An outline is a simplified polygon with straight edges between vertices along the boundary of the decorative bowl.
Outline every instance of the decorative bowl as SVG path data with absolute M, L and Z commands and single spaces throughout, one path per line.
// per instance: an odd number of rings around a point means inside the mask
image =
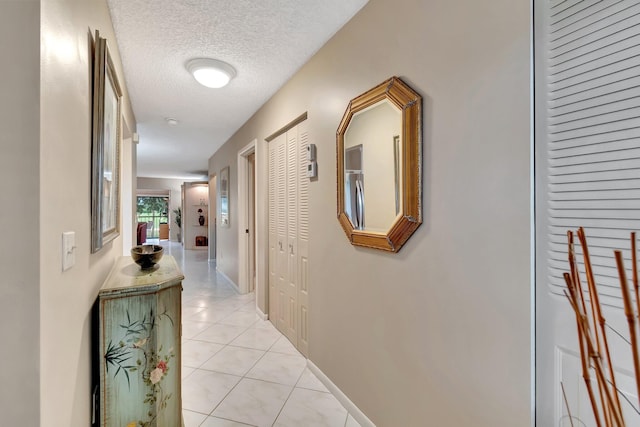
M 142 269 L 147 269 L 151 268 L 160 261 L 163 255 L 163 247 L 159 245 L 141 245 L 131 248 L 131 255 L 134 262 L 141 266 Z

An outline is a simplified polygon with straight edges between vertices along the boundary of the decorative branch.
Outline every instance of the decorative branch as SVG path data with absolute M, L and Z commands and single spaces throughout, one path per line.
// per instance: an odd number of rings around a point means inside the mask
M 594 318 L 597 317 L 602 336 L 602 342 L 605 350 L 605 354 L 614 390 L 616 390 L 617 386 L 608 344 L 605 326 L 606 321 L 602 313 L 599 297 L 589 255 L 589 251 L 584 230 L 581 226 L 577 233 L 582 247 L 586 274 L 590 292 Z M 623 425 L 621 406 L 618 393 L 614 393 L 616 404 L 614 408 L 605 407 L 607 411 L 611 409 L 613 413 L 613 417 L 617 420 L 619 425 Z M 607 396 L 610 396 L 610 388 L 605 380 L 600 386 L 604 388 Z M 602 352 L 598 335 L 598 330 L 596 327 L 596 339 L 598 347 L 598 352 L 601 358 Z
M 573 233 L 568 231 L 568 253 L 570 272 L 562 274 L 568 287 L 565 294 L 576 316 L 579 348 L 581 357 L 583 376 L 597 426 L 601 427 L 603 422 L 606 427 L 626 427 L 619 396 L 621 393 L 617 385 L 607 337 L 607 324 L 603 315 L 584 230 L 581 226 L 577 233 L 582 249 L 586 278 L 590 300 L 590 314 L 586 303 L 575 256 Z M 627 318 L 635 371 L 637 391 L 640 397 L 640 355 L 639 340 L 636 331 L 636 320 L 640 321 L 640 287 L 638 283 L 638 276 L 635 233 L 631 234 L 633 284 L 636 296 L 637 313 L 632 300 L 621 251 L 614 252 L 619 274 L 621 290 L 624 303 L 624 311 Z M 592 385 L 590 372 L 593 368 L 597 384 L 599 403 Z
M 629 329 L 631 344 L 638 397 L 640 398 L 640 360 L 638 352 L 638 344 L 635 326 L 635 315 L 627 280 L 623 257 L 621 251 L 614 251 L 615 255 L 623 298 L 625 315 L 627 319 Z
M 585 348 L 586 344 L 580 323 L 581 319 L 589 319 L 586 315 L 586 305 L 584 299 L 584 295 L 576 263 L 574 245 L 573 232 L 569 231 L 567 234 L 568 238 L 568 252 L 571 275 L 565 273 L 564 277 L 572 297 L 574 308 L 576 312 L 576 318 L 578 334 L 578 341 L 580 350 L 582 369 L 582 373 L 593 410 L 597 426 L 598 427 L 602 425 L 598 408 L 594 394 L 589 372 L 588 355 Z M 577 294 L 580 299 L 582 311 L 578 310 L 577 299 Z

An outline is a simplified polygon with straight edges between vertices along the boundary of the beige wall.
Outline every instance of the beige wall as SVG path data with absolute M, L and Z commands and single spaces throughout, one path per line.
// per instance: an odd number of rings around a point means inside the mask
M 105 0 L 79 1 L 46 0 L 41 2 L 40 183 L 40 297 L 42 302 L 40 310 L 40 397 L 41 426 L 85 426 L 89 424 L 91 404 L 90 369 L 90 312 L 98 292 L 116 257 L 122 255 L 122 236 L 107 245 L 96 254 L 90 255 L 90 212 L 91 108 L 91 80 L 90 35 L 97 29 L 106 39 L 124 91 L 123 115 L 130 131 L 135 132 L 136 123 L 129 102 L 118 52 Z M 65 231 L 76 231 L 76 264 L 72 269 L 61 273 L 61 234 Z M 123 186 L 132 186 L 131 182 L 123 182 Z
M 2 152 L 0 156 L 0 223 L 4 225 L 0 251 L 0 424 L 39 426 L 39 371 L 40 349 L 39 338 L 40 320 L 39 269 L 39 186 L 39 168 L 40 132 L 39 117 L 40 7 L 38 1 L 0 1 L 0 56 L 2 63 L 0 83 L 0 145 Z
M 497 0 L 493 2 L 428 0 L 372 0 L 210 159 L 210 173 L 230 164 L 232 180 L 231 209 L 235 216 L 237 150 L 258 137 L 261 217 L 258 238 L 264 238 L 266 136 L 308 110 L 311 142 L 317 144 L 319 176 L 311 182 L 310 293 L 310 359 L 378 426 L 526 426 L 531 424 L 531 316 L 530 95 L 530 2 L 526 0 Z M 399 75 L 424 97 L 424 223 L 397 255 L 350 246 L 336 219 L 335 132 L 349 100 L 393 75 Z M 237 220 L 229 230 L 220 230 L 218 249 L 227 251 L 224 267 L 226 275 L 237 278 Z M 259 276 L 264 275 L 266 259 L 260 259 Z M 259 304 L 265 313 L 263 295 L 258 293 Z

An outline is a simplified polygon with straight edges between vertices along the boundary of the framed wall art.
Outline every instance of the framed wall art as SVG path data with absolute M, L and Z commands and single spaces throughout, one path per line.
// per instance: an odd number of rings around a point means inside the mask
M 219 192 L 220 208 L 220 226 L 226 228 L 230 227 L 229 218 L 229 191 L 230 187 L 229 180 L 229 167 L 227 166 L 220 171 L 220 188 Z
M 108 49 L 107 42 L 96 30 L 94 46 L 93 81 L 93 132 L 92 136 L 91 201 L 91 253 L 97 252 L 107 243 L 119 236 L 120 228 L 120 155 L 121 133 L 121 101 L 122 93 Z

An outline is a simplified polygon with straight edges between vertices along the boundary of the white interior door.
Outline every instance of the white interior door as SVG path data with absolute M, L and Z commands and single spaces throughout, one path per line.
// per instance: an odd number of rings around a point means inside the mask
M 268 221 L 268 315 L 272 322 L 277 326 L 278 301 L 277 282 L 276 275 L 278 252 L 277 219 L 276 209 L 277 201 L 277 139 L 268 144 L 268 174 L 269 178 L 268 189 L 268 208 L 269 212 Z
M 303 122 L 269 142 L 269 316 L 280 331 L 304 354 L 308 354 L 308 252 L 309 230 L 309 183 L 306 174 L 306 148 L 309 140 L 306 122 Z
M 256 170 L 255 165 L 255 152 L 247 156 L 248 170 L 248 176 L 247 180 L 248 186 L 247 190 L 248 196 L 247 205 L 248 203 L 248 217 L 249 235 L 248 250 L 249 292 L 254 292 L 256 285 L 256 213 L 255 209 L 256 205 L 256 197 L 255 174 Z
M 298 251 L 298 199 L 297 195 L 298 185 L 298 147 L 297 126 L 286 132 L 286 152 L 287 174 L 286 178 L 287 208 L 286 240 L 287 248 L 287 279 L 286 284 L 283 290 L 284 298 L 284 307 L 283 307 L 285 323 L 283 332 L 295 346 L 297 343 L 297 307 L 298 275 L 297 271 L 298 267 L 297 257 Z
M 627 269 L 630 265 L 629 232 L 640 229 L 640 127 L 640 5 L 637 1 L 553 0 L 535 2 L 536 208 L 536 423 L 541 426 L 596 426 L 582 373 L 574 314 L 564 295 L 563 272 L 568 272 L 566 231 L 585 226 L 607 327 L 607 335 L 627 427 L 640 424 L 640 417 L 632 406 L 639 407 L 632 367 L 630 346 L 612 330 L 628 337 L 628 329 L 622 311 L 620 288 L 613 253 L 614 249 L 623 249 Z M 562 383 L 565 389 L 567 402 L 563 401 Z M 574 420 L 572 425 L 568 416 L 569 409 Z M 592 369 L 590 373 L 595 385 L 595 376 Z
M 276 232 L 277 245 L 276 248 L 276 268 L 275 272 L 277 299 L 277 312 L 276 325 L 279 330 L 284 333 L 287 329 L 286 307 L 286 292 L 288 285 L 288 264 L 289 258 L 287 244 L 288 239 L 287 230 L 287 146 L 286 135 L 283 135 L 274 141 L 276 148 Z
M 309 309 L 309 286 L 308 279 L 309 275 L 308 271 L 309 263 L 309 179 L 306 174 L 307 170 L 307 147 L 309 144 L 309 134 L 307 120 L 298 125 L 298 163 L 297 167 L 298 171 L 297 181 L 298 185 L 297 194 L 298 206 L 297 210 L 298 216 L 298 233 L 296 258 L 297 270 L 297 315 L 296 319 L 297 323 L 296 329 L 297 333 L 297 348 L 303 355 L 308 356 L 309 342 L 308 331 L 309 325 L 308 321 Z

